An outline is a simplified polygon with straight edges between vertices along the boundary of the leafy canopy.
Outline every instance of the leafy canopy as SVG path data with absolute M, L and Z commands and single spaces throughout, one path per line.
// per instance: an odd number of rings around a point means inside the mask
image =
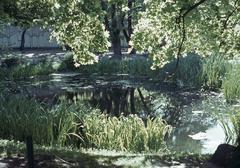
M 146 10 L 140 14 L 141 18 L 135 28 L 134 35 L 132 40 L 135 48 L 141 51 L 148 50 L 154 61 L 154 66 L 162 66 L 175 57 L 178 57 L 187 53 L 192 52 L 196 53 L 202 56 L 207 56 L 213 53 L 218 53 L 227 57 L 239 56 L 240 46 L 240 0 L 214 0 L 216 1 L 205 0 L 145 0 Z
M 51 9 L 49 4 L 47 0 L 23 0 L 25 1 L 19 0 L 2 0 L 2 2 L 0 2 L 0 13 L 4 18 L 8 18 L 8 20 L 4 19 L 1 16 L 0 19 L 6 22 L 12 23 L 17 26 L 19 26 L 25 28 L 29 28 L 37 24 L 43 24 L 39 22 L 39 21 L 49 16 Z
M 103 18 L 103 13 L 101 9 L 101 5 L 99 0 L 67 0 L 69 1 L 61 0 L 52 0 L 52 8 L 53 14 L 47 22 L 51 27 L 53 31 L 52 35 L 59 42 L 63 45 L 68 45 L 72 49 L 76 66 L 79 66 L 81 64 L 90 64 L 96 61 L 96 52 L 105 52 L 108 48 L 108 34 L 102 22 Z

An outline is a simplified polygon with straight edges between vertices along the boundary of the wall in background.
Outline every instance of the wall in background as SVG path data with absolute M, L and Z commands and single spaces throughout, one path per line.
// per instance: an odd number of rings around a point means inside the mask
M 57 44 L 56 40 L 51 40 L 50 42 L 50 35 L 49 31 L 42 29 L 41 29 L 38 27 L 34 27 L 27 30 L 25 36 L 25 47 L 28 48 L 55 48 L 60 46 Z M 22 36 L 23 29 L 13 26 L 5 26 L 2 32 L 0 32 L 0 45 L 1 47 L 12 48 L 19 48 L 21 43 L 21 34 Z

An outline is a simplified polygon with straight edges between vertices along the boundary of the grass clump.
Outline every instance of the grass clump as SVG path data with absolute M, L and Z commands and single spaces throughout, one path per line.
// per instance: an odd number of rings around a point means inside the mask
M 52 129 L 48 129 L 52 127 L 51 116 L 42 108 L 40 104 L 32 100 L 28 100 L 21 97 L 16 97 L 6 98 L 1 95 L 0 108 L 0 137 L 4 139 L 12 139 L 24 141 L 27 135 L 33 135 L 35 143 L 42 144 L 49 144 L 52 140 Z
M 98 63 L 95 63 L 91 65 L 81 65 L 80 67 L 76 67 L 74 66 L 74 62 L 71 54 L 68 53 L 59 68 L 59 71 L 63 71 L 72 70 L 87 74 L 92 74 L 94 73 L 102 75 L 107 74 L 127 74 L 137 76 L 146 76 L 153 77 L 158 75 L 159 74 L 159 70 L 151 70 L 152 62 L 151 60 L 146 58 L 142 58 L 141 56 L 135 56 L 132 58 L 124 57 L 123 59 L 119 60 L 107 58 L 104 58 L 100 59 Z
M 227 72 L 231 67 L 230 63 L 229 63 L 225 60 L 223 56 L 216 54 L 215 55 L 211 55 L 210 57 L 204 59 L 202 73 L 202 79 L 204 82 L 203 88 L 204 87 L 207 89 L 215 90 L 221 88 L 223 81 L 224 78 Z
M 5 98 L 1 95 L 0 108 L 0 123 L 1 121 L 0 130 L 0 137 L 4 139 L 23 141 L 29 135 L 33 136 L 34 143 L 44 145 L 56 145 L 60 146 L 75 145 L 79 143 L 80 131 L 79 133 L 81 121 L 80 118 L 83 113 L 87 113 L 92 110 L 87 107 L 80 102 L 76 103 L 70 104 L 63 100 L 57 105 L 50 109 L 40 104 L 34 100 L 29 100 L 23 97 L 13 97 Z
M 232 102 L 240 98 L 240 65 L 236 65 L 227 73 L 226 77 L 223 82 L 223 89 L 224 95 L 227 101 L 228 102 Z
M 137 152 L 141 152 L 146 151 L 144 152 L 155 151 L 163 151 L 167 149 L 164 142 L 164 138 L 170 130 L 170 128 L 163 120 L 159 118 L 153 119 L 147 118 L 146 123 L 140 118 L 136 115 L 129 115 L 128 117 L 120 116 L 119 118 L 115 117 L 111 117 L 107 115 L 103 114 L 100 115 L 96 113 L 92 115 L 87 115 L 84 119 L 84 128 L 86 132 L 86 140 L 87 146 L 92 145 L 96 148 L 101 149 L 105 149 Z
M 24 141 L 27 136 L 32 135 L 35 144 L 43 145 L 64 147 L 68 146 L 89 148 L 90 147 L 106 149 L 138 152 L 147 151 L 160 151 L 166 149 L 164 138 L 169 131 L 169 126 L 160 118 L 153 119 L 148 118 L 145 124 L 142 119 L 135 115 L 131 115 L 127 117 L 121 116 L 119 118 L 102 114 L 101 114 L 99 109 L 93 109 L 87 104 L 82 101 L 78 101 L 70 102 L 65 99 L 61 99 L 59 103 L 51 108 L 32 100 L 22 97 L 8 97 L 0 96 L 0 138 L 11 140 Z
M 0 67 L 0 79 L 18 79 L 27 78 L 33 76 L 47 75 L 56 71 L 53 67 L 52 64 L 48 63 L 41 63 L 37 64 L 30 64 L 28 65 L 24 64 L 20 64 L 16 66 L 10 68 L 4 67 Z

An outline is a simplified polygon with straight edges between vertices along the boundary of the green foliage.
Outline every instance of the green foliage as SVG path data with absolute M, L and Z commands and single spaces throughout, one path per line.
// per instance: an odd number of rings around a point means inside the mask
M 37 24 L 43 23 L 39 22 L 44 19 L 42 18 L 46 18 L 50 16 L 51 10 L 49 2 L 46 0 L 23 0 L 25 1 L 18 0 L 3 0 L 3 2 L 1 5 L 1 6 L 3 9 L 5 16 L 9 18 L 9 21 L 15 25 L 25 28 L 29 28 Z
M 164 138 L 170 130 L 170 128 L 162 119 L 158 118 L 153 119 L 147 118 L 145 124 L 142 119 L 135 115 L 131 115 L 127 117 L 121 116 L 119 118 L 106 115 L 102 114 L 103 115 L 97 114 L 87 115 L 84 119 L 84 128 L 86 131 L 86 139 L 85 143 L 89 146 L 89 145 L 93 144 L 93 147 L 100 149 L 105 149 L 138 152 L 159 151 L 163 151 L 167 149 L 164 142 Z
M 53 29 L 52 35 L 60 44 L 65 45 L 71 48 L 74 56 L 75 65 L 78 66 L 81 64 L 91 64 L 96 62 L 96 52 L 102 52 L 108 50 L 108 34 L 105 30 L 104 26 L 101 21 L 102 14 L 101 8 L 100 1 L 96 0 L 92 1 L 82 0 L 84 1 L 73 0 L 67 1 L 55 0 L 52 5 L 53 15 L 47 19 L 47 26 L 51 26 L 52 31 Z
M 165 135 L 169 132 L 170 128 L 163 120 L 158 118 L 154 119 L 147 118 L 146 125 L 145 127 L 143 120 L 136 116 L 120 117 L 120 118 L 108 116 L 100 113 L 100 111 L 96 109 L 94 110 L 82 101 L 78 101 L 70 102 L 62 98 L 58 104 L 51 108 L 44 106 L 33 100 L 29 100 L 23 97 L 11 97 L 5 98 L 5 96 L 1 95 L 0 100 L 0 138 L 13 140 L 24 141 L 27 135 L 32 135 L 35 144 L 46 145 L 68 146 L 77 147 L 81 146 L 86 148 L 93 147 L 105 149 L 111 149 L 128 151 L 132 151 L 136 152 L 165 150 L 166 148 L 164 141 Z
M 51 63 L 41 63 L 34 65 L 35 64 L 25 65 L 27 64 L 22 64 L 9 68 L 4 67 L 0 67 L 0 79 L 16 79 L 27 78 L 33 76 L 47 75 L 56 71 L 53 67 Z
M 42 144 L 49 144 L 53 139 L 52 134 L 52 130 L 50 129 L 52 125 L 51 118 L 47 111 L 44 110 L 37 102 L 30 100 L 25 99 L 21 97 L 16 97 L 6 98 L 1 95 L 0 100 L 1 98 L 0 105 L 0 119 L 1 123 L 0 128 L 0 137 L 6 139 L 12 139 L 24 141 L 27 135 L 33 135 L 35 143 Z
M 203 65 L 202 79 L 204 82 L 204 87 L 210 89 L 217 89 L 222 87 L 222 84 L 225 76 L 228 70 L 229 71 L 231 68 L 231 64 L 226 61 L 223 56 L 217 55 L 212 55 L 209 57 L 204 59 Z
M 71 145 L 76 147 L 83 139 L 80 137 L 83 132 L 82 133 L 83 117 L 85 115 L 87 115 L 94 111 L 92 108 L 80 101 L 76 101 L 72 103 L 67 101 L 65 98 L 62 98 L 59 104 L 55 107 L 51 109 L 49 113 L 51 113 L 53 121 L 53 130 L 54 144 L 61 146 Z
M 223 89 L 224 95 L 227 101 L 229 102 L 233 102 L 235 100 L 240 98 L 240 65 L 236 65 L 227 73 L 226 77 L 223 82 Z
M 135 28 L 133 39 L 134 47 L 140 51 L 148 50 L 154 61 L 154 66 L 162 66 L 178 56 L 184 55 L 190 52 L 194 52 L 201 56 L 208 56 L 214 53 L 219 53 L 226 56 L 226 57 L 239 56 L 239 42 L 240 37 L 238 21 L 240 17 L 239 6 L 240 6 L 240 2 L 234 0 L 226 1 L 222 0 L 212 1 L 208 1 L 204 0 L 200 1 L 190 0 L 185 1 L 179 0 L 162 1 L 160 0 L 145 0 L 146 10 L 140 14 L 141 18 Z
M 228 116 L 221 116 L 221 118 L 219 118 L 220 123 L 221 121 L 221 126 L 222 126 L 225 132 L 226 140 L 228 140 L 228 144 L 229 143 L 236 145 L 240 145 L 240 113 L 239 109 L 235 108 L 236 109 L 231 109 L 227 115 Z
M 233 137 L 235 141 L 236 144 L 239 145 L 240 145 L 240 113 L 239 111 L 237 112 L 233 115 L 230 117 L 230 119 L 233 125 L 232 131 Z
M 111 59 L 105 58 L 101 59 L 99 62 L 89 65 L 81 65 L 80 67 L 76 67 L 74 66 L 74 62 L 71 54 L 67 54 L 65 59 L 62 63 L 59 68 L 59 71 L 73 70 L 76 71 L 83 73 L 90 74 L 96 73 L 101 75 L 108 74 L 127 74 L 135 76 L 140 76 L 157 77 L 159 74 L 160 69 L 152 70 L 151 68 L 152 62 L 150 59 L 142 58 L 137 58 L 137 57 L 130 59 L 132 58 L 127 58 L 120 60 Z
M 1 132 L 0 137 L 4 139 L 9 139 L 23 141 L 25 140 L 26 136 L 31 135 L 33 136 L 34 143 L 44 145 L 60 145 L 58 146 L 76 145 L 81 140 L 80 135 L 81 118 L 84 113 L 88 114 L 92 109 L 88 107 L 81 102 L 76 102 L 72 104 L 69 103 L 65 100 L 61 100 L 60 104 L 57 105 L 51 109 L 45 107 L 39 103 L 33 100 L 29 100 L 23 97 L 12 97 L 6 98 L 1 96 L 0 108 L 1 113 L 0 118 L 1 123 L 0 128 Z
M 201 77 L 203 65 L 203 61 L 201 57 L 195 54 L 189 54 L 185 57 L 183 57 L 179 59 L 179 63 L 176 71 L 174 75 L 174 82 L 178 82 L 176 83 L 181 86 L 186 86 L 197 87 L 202 86 L 202 81 Z M 169 74 L 173 73 L 175 70 L 177 62 L 176 58 L 175 60 L 171 61 L 171 62 L 164 65 L 160 74 L 160 77 L 164 79 L 168 78 Z

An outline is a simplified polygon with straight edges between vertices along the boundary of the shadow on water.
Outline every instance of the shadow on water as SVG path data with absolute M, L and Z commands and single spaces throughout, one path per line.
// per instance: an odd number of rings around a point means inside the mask
M 33 79 L 26 81 L 19 81 L 15 83 L 10 82 L 4 85 L 6 86 L 16 94 L 24 94 L 31 98 L 50 104 L 57 103 L 58 97 L 63 96 L 70 100 L 83 100 L 95 107 L 99 108 L 102 112 L 117 116 L 121 114 L 126 116 L 130 114 L 136 114 L 144 119 L 148 115 L 155 117 L 160 117 L 166 120 L 168 124 L 173 125 L 173 131 L 171 135 L 167 140 L 170 150 L 175 151 L 198 153 L 210 153 L 214 152 L 217 146 L 221 143 L 225 142 L 225 136 L 224 132 L 213 113 L 211 108 L 207 108 L 210 106 L 219 107 L 218 101 L 215 105 L 211 102 L 219 95 L 202 94 L 204 93 L 193 91 L 186 91 L 178 90 L 176 86 L 169 85 L 166 83 L 157 83 L 145 78 L 139 79 L 130 78 L 123 75 L 103 77 L 101 76 L 84 76 L 80 74 L 70 74 L 54 74 L 49 77 L 40 79 Z M 208 103 L 205 99 L 209 97 L 214 97 Z

